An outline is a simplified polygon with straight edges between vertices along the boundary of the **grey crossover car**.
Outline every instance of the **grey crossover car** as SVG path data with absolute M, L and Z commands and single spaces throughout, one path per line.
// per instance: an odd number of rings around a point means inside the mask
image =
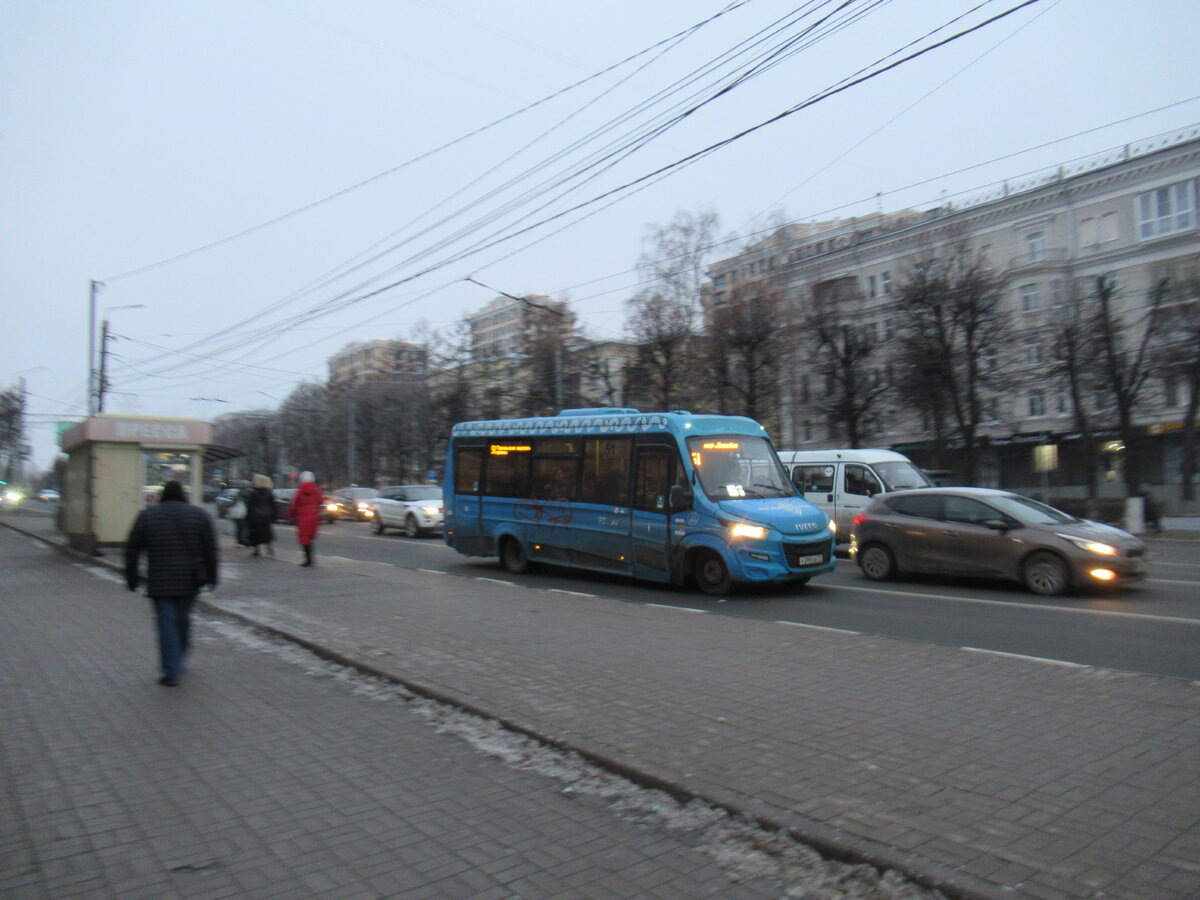
M 1018 581 L 1038 595 L 1059 595 L 1073 588 L 1119 584 L 1147 576 L 1146 545 L 1134 535 L 1117 528 L 1077 518 L 1038 501 L 1000 489 L 964 488 L 924 488 L 877 496 L 853 522 L 851 557 L 869 580 L 886 580 L 901 572 L 1001 578 Z

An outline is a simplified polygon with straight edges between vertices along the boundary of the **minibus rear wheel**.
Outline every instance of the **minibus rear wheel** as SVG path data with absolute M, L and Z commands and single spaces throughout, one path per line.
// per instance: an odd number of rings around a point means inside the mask
M 720 555 L 715 551 L 706 549 L 698 551 L 694 559 L 693 572 L 697 585 L 702 592 L 711 596 L 721 596 L 729 593 L 732 586 L 732 581 L 726 565 Z
M 508 537 L 503 540 L 500 550 L 501 563 L 504 569 L 511 574 L 523 574 L 529 571 L 530 562 L 519 541 L 512 537 Z

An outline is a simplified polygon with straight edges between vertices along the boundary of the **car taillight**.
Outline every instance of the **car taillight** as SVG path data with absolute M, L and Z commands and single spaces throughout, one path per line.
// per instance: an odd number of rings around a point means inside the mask
M 866 522 L 868 518 L 865 513 L 859 513 L 853 518 L 852 523 L 854 526 L 858 526 Z

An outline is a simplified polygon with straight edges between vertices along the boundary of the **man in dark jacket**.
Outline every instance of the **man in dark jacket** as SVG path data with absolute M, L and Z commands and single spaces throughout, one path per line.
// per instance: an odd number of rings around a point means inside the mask
M 218 556 L 212 521 L 204 509 L 188 504 L 180 482 L 170 481 L 164 487 L 159 504 L 144 509 L 137 518 L 128 537 L 125 550 L 126 581 L 131 592 L 139 587 L 138 562 L 143 549 L 148 555 L 147 593 L 155 605 L 162 676 L 158 683 L 167 686 L 177 686 L 189 644 L 190 614 L 197 592 L 205 585 L 215 588 L 218 578 Z

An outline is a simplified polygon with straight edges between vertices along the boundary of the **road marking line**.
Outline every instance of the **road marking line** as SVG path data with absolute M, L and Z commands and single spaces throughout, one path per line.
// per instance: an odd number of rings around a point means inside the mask
M 417 568 L 416 571 L 422 572 L 430 574 L 445 575 L 450 574 L 445 571 L 425 568 Z
M 474 580 L 491 583 L 515 587 L 520 586 L 513 582 L 488 577 L 478 576 L 473 576 Z
M 548 589 L 548 592 L 564 594 L 574 596 L 589 598 L 594 598 L 598 595 L 582 592 L 563 589 Z
M 693 613 L 703 614 L 707 612 L 706 610 L 684 607 L 653 603 L 645 603 L 644 605 L 648 607 Z
M 1070 661 L 1039 657 L 997 650 L 965 646 L 959 648 L 967 651 L 1023 660 L 1075 668 L 1093 668 L 1091 666 Z
M 1009 607 L 1016 607 L 1028 610 L 1087 615 L 1100 615 L 1124 618 L 1200 626 L 1200 619 L 1110 610 L 1089 609 L 1031 604 L 1027 602 L 998 600 L 885 589 L 821 583 L 821 588 L 883 594 L 900 597 L 909 597 Z
M 807 623 L 797 622 L 782 620 L 776 620 L 776 624 L 785 625 L 823 631 L 854 635 L 861 635 L 862 632 L 846 629 L 824 626 L 815 625 Z

